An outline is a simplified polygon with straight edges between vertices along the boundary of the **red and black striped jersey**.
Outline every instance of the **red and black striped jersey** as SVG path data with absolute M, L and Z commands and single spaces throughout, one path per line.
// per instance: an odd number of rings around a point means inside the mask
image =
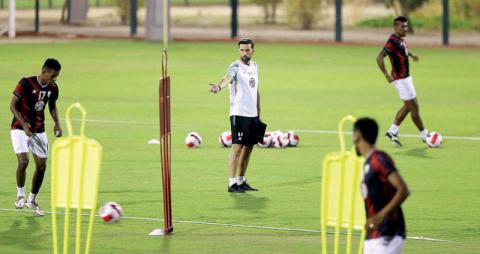
M 397 171 L 393 161 L 390 156 L 383 152 L 374 150 L 370 156 L 365 160 L 364 177 L 362 183 L 362 191 L 365 202 L 367 218 L 374 216 L 387 205 L 396 193 L 396 188 L 389 183 L 388 178 L 390 173 Z M 404 238 L 406 237 L 405 221 L 401 207 L 399 206 L 389 213 L 379 225 L 374 229 L 367 230 L 366 239 L 373 239 L 385 236 L 400 236 Z
M 387 41 L 384 46 L 384 50 L 389 56 L 392 67 L 391 73 L 394 80 L 402 79 L 409 77 L 409 62 L 408 51 L 406 43 L 402 38 L 394 34 L 392 34 Z
M 44 111 L 46 105 L 48 104 L 50 110 L 55 109 L 55 104 L 59 94 L 58 87 L 55 83 L 48 85 L 40 85 L 36 76 L 31 76 L 33 77 L 22 78 L 17 85 L 13 93 L 16 96 L 20 99 L 16 106 L 17 109 L 20 113 L 25 121 L 31 125 L 30 131 L 34 133 L 41 133 L 45 131 L 44 122 L 45 118 Z M 17 129 L 24 130 L 20 122 L 14 117 L 12 121 L 11 129 Z

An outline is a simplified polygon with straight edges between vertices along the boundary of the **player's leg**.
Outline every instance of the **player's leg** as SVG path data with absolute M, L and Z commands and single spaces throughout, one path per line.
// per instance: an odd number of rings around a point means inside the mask
M 36 169 L 32 179 L 32 186 L 30 194 L 26 205 L 31 208 L 33 213 L 38 216 L 43 216 L 44 214 L 37 202 L 37 196 L 39 192 L 42 185 L 45 173 L 48 154 L 48 142 L 47 137 L 45 133 L 35 133 L 29 140 L 29 148 L 32 152 L 36 167 Z
M 32 209 L 33 213 L 38 216 L 43 216 L 44 214 L 37 202 L 37 196 L 39 192 L 42 185 L 46 169 L 46 166 L 47 158 L 41 158 L 34 154 L 33 153 L 34 162 L 35 160 L 36 169 L 32 179 L 32 186 L 30 194 L 28 198 L 27 205 L 28 207 Z
M 390 127 L 385 135 L 394 145 L 398 146 L 402 146 L 401 142 L 399 141 L 398 134 L 399 127 L 408 114 L 409 113 L 409 109 L 405 102 L 404 103 L 404 104 L 397 113 L 395 117 L 394 123 Z
M 233 144 L 231 148 L 231 152 L 230 152 L 228 164 L 229 168 L 229 180 L 228 191 L 231 192 L 243 192 L 238 187 L 236 179 L 236 176 L 240 170 L 239 167 L 240 156 L 242 151 L 243 145 L 241 144 Z
M 407 106 L 408 105 L 411 115 L 411 117 L 414 123 L 419 131 L 423 141 L 425 141 L 428 136 L 428 131 L 424 126 L 422 119 L 419 112 L 419 107 L 418 102 L 416 98 L 406 102 Z
M 239 116 L 230 116 L 231 129 L 232 137 L 232 145 L 231 150 L 228 161 L 229 173 L 229 177 L 228 192 L 245 192 L 241 190 L 237 184 L 236 177 L 239 171 L 239 163 L 240 155 L 244 145 L 243 144 L 243 118 Z
M 17 198 L 15 202 L 15 207 L 18 209 L 22 209 L 26 202 L 25 199 L 25 189 L 26 171 L 29 162 L 27 153 L 20 153 L 15 155 L 17 155 L 17 161 L 18 161 L 16 173 L 17 191 Z
M 245 177 L 249 162 L 251 153 L 252 153 L 253 149 L 253 145 L 247 145 L 243 147 L 242 152 L 240 156 L 240 163 L 239 167 L 240 171 L 237 177 L 237 183 L 240 187 L 242 189 L 246 191 L 258 191 L 258 189 L 254 188 L 248 184 L 246 177 Z
M 28 138 L 22 130 L 11 130 L 11 138 L 13 149 L 17 157 L 17 163 L 16 177 L 17 187 L 17 195 L 16 200 L 14 204 L 17 209 L 22 209 L 26 202 L 25 195 L 24 187 L 25 189 L 26 170 L 28 166 L 29 162 L 28 155 L 29 150 L 28 147 Z

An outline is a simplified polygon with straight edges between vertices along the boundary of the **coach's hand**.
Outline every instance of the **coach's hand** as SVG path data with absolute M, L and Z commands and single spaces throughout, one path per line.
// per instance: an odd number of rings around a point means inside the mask
M 60 126 L 59 125 L 55 125 L 54 128 L 54 133 L 56 137 L 61 137 L 62 135 L 62 130 Z
M 219 85 L 211 83 L 209 84 L 210 86 L 210 92 L 217 93 L 221 90 Z
M 393 77 L 389 74 L 387 73 L 386 72 L 385 76 L 388 82 L 391 83 L 394 81 Z
M 24 133 L 29 137 L 33 135 L 31 131 L 30 132 L 31 125 L 28 123 L 24 123 L 23 126 Z

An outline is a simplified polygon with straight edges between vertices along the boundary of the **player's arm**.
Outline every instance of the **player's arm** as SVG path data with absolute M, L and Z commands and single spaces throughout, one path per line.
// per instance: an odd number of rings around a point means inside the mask
M 261 118 L 261 114 L 260 99 L 260 94 L 258 89 L 257 92 L 257 114 L 260 120 L 262 120 Z
M 394 171 L 388 175 L 388 180 L 391 185 L 396 189 L 396 193 L 387 205 L 383 209 L 379 211 L 377 215 L 373 217 L 368 219 L 368 224 L 369 228 L 373 228 L 379 225 L 383 220 L 387 214 L 397 207 L 400 206 L 409 195 L 410 193 L 408 188 L 406 184 L 403 179 L 397 171 Z
M 49 101 L 49 110 L 51 115 L 54 122 L 54 133 L 56 137 L 61 137 L 62 135 L 62 131 L 60 123 L 58 116 L 58 110 L 56 104 L 56 98 L 54 99 Z
M 10 109 L 14 116 L 16 120 L 20 122 L 26 135 L 29 136 L 33 135 L 32 134 L 29 128 L 31 128 L 31 126 L 28 122 L 24 121 L 24 120 L 21 114 L 18 110 L 16 105 L 20 102 L 20 98 L 15 95 L 13 95 L 10 105 Z
M 210 92 L 217 93 L 223 89 L 230 84 L 233 79 L 233 77 L 229 75 L 226 75 L 219 83 L 219 84 L 210 83 Z
M 409 52 L 408 55 L 410 57 L 416 62 L 418 62 L 419 61 L 419 57 L 414 53 Z
M 384 59 L 388 54 L 388 52 L 384 49 L 382 49 L 382 50 L 379 54 L 376 59 L 377 64 L 379 68 L 384 75 L 388 82 L 390 83 L 394 80 L 393 79 L 386 69 L 384 61 Z

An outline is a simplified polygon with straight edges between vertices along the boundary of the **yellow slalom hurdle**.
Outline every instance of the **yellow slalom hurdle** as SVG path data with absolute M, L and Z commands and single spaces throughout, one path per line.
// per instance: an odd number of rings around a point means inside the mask
M 52 152 L 52 162 L 51 167 L 52 173 L 51 196 L 52 218 L 53 248 L 54 254 L 59 254 L 57 219 L 57 208 L 64 208 L 65 216 L 64 220 L 63 243 L 63 253 L 68 254 L 70 231 L 70 208 L 76 208 L 75 254 L 81 253 L 82 239 L 82 232 L 81 228 L 82 220 L 82 209 L 90 210 L 90 214 L 87 235 L 85 243 L 84 253 L 90 253 L 94 218 L 96 208 L 99 179 L 99 175 L 101 163 L 102 147 L 96 140 L 86 138 L 84 134 L 87 111 L 78 103 L 71 105 L 66 112 L 66 124 L 68 132 L 68 136 L 56 140 L 53 145 Z M 70 117 L 72 109 L 78 109 L 82 116 L 79 135 L 74 135 L 72 130 L 71 117 Z
M 348 122 L 355 122 L 357 120 L 351 115 L 345 117 L 340 121 L 338 129 L 340 144 L 340 152 L 331 153 L 326 155 L 323 162 L 322 186 L 321 201 L 321 224 L 322 254 L 328 254 L 327 233 L 327 227 L 334 227 L 335 231 L 333 254 L 339 254 L 340 235 L 346 235 L 346 254 L 352 253 L 352 237 L 354 230 L 360 231 L 360 240 L 358 252 L 360 254 L 363 252 L 363 241 L 365 237 L 365 224 L 366 220 L 365 213 L 365 208 L 362 196 L 360 192 L 360 185 L 362 180 L 364 159 L 356 155 L 354 146 L 350 151 L 346 150 L 344 134 L 344 125 Z

